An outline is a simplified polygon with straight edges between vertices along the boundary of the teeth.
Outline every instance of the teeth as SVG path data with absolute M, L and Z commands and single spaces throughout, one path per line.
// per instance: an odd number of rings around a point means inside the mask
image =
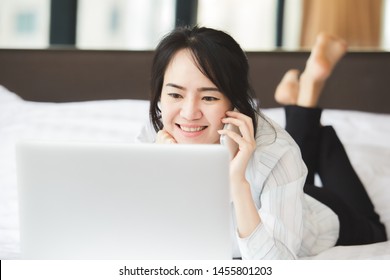
M 181 129 L 186 132 L 197 132 L 202 130 L 206 128 L 204 127 L 190 127 L 180 126 Z

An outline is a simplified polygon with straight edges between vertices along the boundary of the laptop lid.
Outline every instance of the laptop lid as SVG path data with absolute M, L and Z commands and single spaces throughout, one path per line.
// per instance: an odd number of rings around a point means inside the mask
M 222 145 L 171 145 L 61 142 L 21 142 L 17 144 L 17 166 L 21 244 L 22 259 L 231 259 L 231 217 L 228 174 L 229 163 L 227 150 Z

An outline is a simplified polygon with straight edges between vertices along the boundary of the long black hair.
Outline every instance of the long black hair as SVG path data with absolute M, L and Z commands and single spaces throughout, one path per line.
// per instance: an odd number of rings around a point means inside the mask
M 149 113 L 151 121 L 155 130 L 158 131 L 162 129 L 163 125 L 161 119 L 161 111 L 158 105 L 161 97 L 161 93 L 166 69 L 173 57 L 179 50 L 188 49 L 191 53 L 200 71 L 215 84 L 219 91 L 224 94 L 238 111 L 252 118 L 256 135 L 258 108 L 255 101 L 255 96 L 249 81 L 249 67 L 248 60 L 244 52 L 236 41 L 229 35 L 225 32 L 209 28 L 196 26 L 194 27 L 179 27 L 175 29 L 161 40 L 156 49 L 153 61 L 151 75 L 151 100 Z

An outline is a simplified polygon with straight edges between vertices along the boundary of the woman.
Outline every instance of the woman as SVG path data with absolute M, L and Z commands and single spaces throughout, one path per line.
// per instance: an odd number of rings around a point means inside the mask
M 248 80 L 249 65 L 244 52 L 232 37 L 225 33 L 214 29 L 193 27 L 176 29 L 162 40 L 156 50 L 152 68 L 150 117 L 153 128 L 144 128 L 138 139 L 143 142 L 200 144 L 198 143 L 219 144 L 221 135 L 225 135 L 238 144 L 238 150 L 231 160 L 230 167 L 230 182 L 236 237 L 236 249 L 233 256 L 248 259 L 290 259 L 314 255 L 335 245 L 338 241 L 340 225 L 338 217 L 332 209 L 319 201 L 304 193 L 303 189 L 308 171 L 301 156 L 299 147 L 287 132 L 261 114 L 253 101 L 254 96 Z M 286 78 L 281 84 L 277 98 L 281 99 L 287 96 L 286 89 L 293 84 Z M 223 128 L 227 123 L 239 127 L 239 133 Z M 311 73 L 317 74 L 317 68 L 311 66 Z M 310 63 L 320 68 L 321 64 Z M 338 59 L 334 59 L 331 63 L 336 64 Z

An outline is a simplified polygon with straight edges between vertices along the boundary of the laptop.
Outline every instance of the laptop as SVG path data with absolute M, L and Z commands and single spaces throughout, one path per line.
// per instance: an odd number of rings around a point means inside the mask
M 227 149 L 221 145 L 171 145 L 106 143 L 25 141 L 16 144 L 20 227 L 21 255 L 23 259 L 136 259 L 140 260 L 157 259 L 232 259 L 231 212 L 228 174 L 229 162 Z

